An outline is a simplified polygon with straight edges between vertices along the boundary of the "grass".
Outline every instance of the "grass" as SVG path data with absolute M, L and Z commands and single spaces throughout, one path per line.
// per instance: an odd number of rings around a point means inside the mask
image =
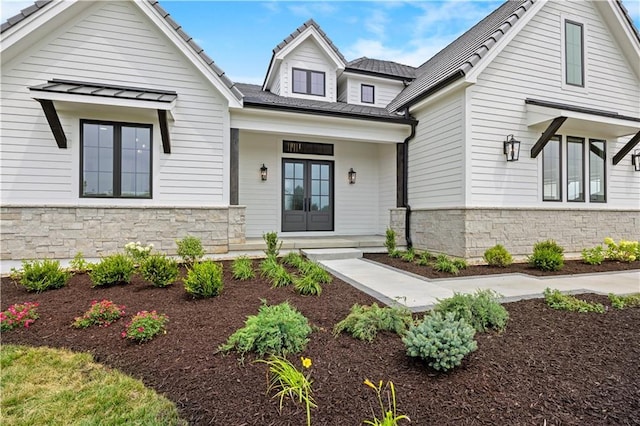
M 143 383 L 114 370 L 110 370 L 94 362 L 90 354 L 72 352 L 65 350 L 7 345 L 1 345 L 0 350 L 0 382 L 2 390 L 1 408 L 3 425 L 43 425 L 47 424 L 82 425 L 94 424 L 183 425 L 188 424 L 179 418 L 174 404 L 154 391 L 146 388 Z

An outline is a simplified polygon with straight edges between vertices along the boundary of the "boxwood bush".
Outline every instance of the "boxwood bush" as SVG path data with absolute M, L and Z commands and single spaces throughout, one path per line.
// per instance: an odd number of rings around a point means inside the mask
M 49 259 L 45 259 L 40 261 L 22 261 L 22 271 L 17 273 L 21 284 L 27 291 L 34 292 L 41 292 L 46 290 L 64 287 L 69 279 L 71 274 L 60 267 L 59 261 Z
M 211 260 L 193 264 L 192 268 L 188 271 L 187 276 L 184 280 L 184 287 L 186 292 L 196 298 L 202 298 L 213 297 L 219 295 L 223 288 L 223 270 L 222 265 Z
M 498 244 L 488 249 L 484 253 L 483 258 L 489 266 L 502 267 L 506 267 L 512 264 L 513 260 L 512 256 L 509 252 L 504 246 Z
M 556 271 L 561 270 L 564 265 L 564 249 L 551 239 L 534 244 L 533 253 L 528 259 L 529 263 L 536 268 L 543 271 Z
M 123 254 L 114 254 L 109 256 L 102 258 L 100 262 L 94 266 L 92 270 L 89 274 L 93 287 L 118 284 L 129 284 L 135 269 L 134 261 L 130 257 Z
M 140 272 L 144 280 L 152 283 L 156 287 L 166 287 L 172 284 L 178 277 L 178 267 L 177 263 L 174 259 L 168 258 L 162 254 L 155 254 L 147 257 L 143 260 L 140 266 Z

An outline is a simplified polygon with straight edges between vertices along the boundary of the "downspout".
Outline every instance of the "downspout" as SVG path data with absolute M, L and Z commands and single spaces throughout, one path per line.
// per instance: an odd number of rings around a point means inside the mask
M 418 122 L 411 117 L 409 111 L 409 107 L 405 111 L 405 118 L 411 120 L 411 134 L 404 140 L 403 155 L 403 161 L 404 165 L 403 170 L 403 186 L 402 203 L 404 208 L 406 209 L 405 214 L 405 236 L 407 249 L 412 248 L 412 242 L 410 234 L 410 226 L 411 208 L 408 202 L 408 161 L 409 157 L 408 153 L 409 141 L 415 137 L 416 129 Z

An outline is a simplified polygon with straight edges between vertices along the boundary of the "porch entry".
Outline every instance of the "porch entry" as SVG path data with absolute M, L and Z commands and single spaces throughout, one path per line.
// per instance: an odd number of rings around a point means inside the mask
M 282 188 L 282 232 L 311 231 L 332 231 L 334 227 L 334 166 L 333 161 L 293 159 L 283 159 Z

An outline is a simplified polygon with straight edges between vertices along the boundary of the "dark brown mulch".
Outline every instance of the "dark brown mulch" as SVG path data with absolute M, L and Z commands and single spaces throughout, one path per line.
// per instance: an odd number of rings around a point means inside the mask
M 339 280 L 325 286 L 321 297 L 301 297 L 288 288 L 272 289 L 262 278 L 240 283 L 229 276 L 230 265 L 225 263 L 225 288 L 218 298 L 194 301 L 186 295 L 179 281 L 167 289 L 155 289 L 136 277 L 130 285 L 92 290 L 87 275 L 75 276 L 66 288 L 31 295 L 6 278 L 2 279 L 2 310 L 15 302 L 38 301 L 40 317 L 30 328 L 3 333 L 2 343 L 60 347 L 92 353 L 99 362 L 136 377 L 174 401 L 183 417 L 195 425 L 304 425 L 305 411 L 288 400 L 280 415 L 277 400 L 266 394 L 266 365 L 253 363 L 254 356 L 247 356 L 241 364 L 235 355 L 216 354 L 216 347 L 258 310 L 262 298 L 273 304 L 288 300 L 310 319 L 315 328 L 305 354 L 313 359 L 312 371 L 314 395 L 319 408 L 311 410 L 313 425 L 358 425 L 370 418 L 377 404 L 373 392 L 362 383 L 364 379 L 393 381 L 397 388 L 399 413 L 407 414 L 415 425 L 527 424 L 568 425 L 640 425 L 640 309 L 610 310 L 605 314 L 582 314 L 553 311 L 539 299 L 506 304 L 511 317 L 505 333 L 477 335 L 479 349 L 466 358 L 460 367 L 449 373 L 438 373 L 407 357 L 402 343 L 396 335 L 383 333 L 370 345 L 343 334 L 336 339 L 330 334 L 334 324 L 345 317 L 353 303 L 370 304 L 375 300 Z M 140 346 L 119 338 L 125 322 L 136 311 L 153 309 L 169 315 L 168 333 Z M 75 317 L 87 310 L 92 300 L 105 298 L 127 306 L 127 317 L 110 327 L 79 330 L 69 327 Z M 606 303 L 606 298 L 592 294 L 584 297 Z
M 590 265 L 585 263 L 580 260 L 565 260 L 563 268 L 559 271 L 555 271 L 547 272 L 539 270 L 531 266 L 527 263 L 514 263 L 505 268 L 493 267 L 486 265 L 471 265 L 467 268 L 459 271 L 458 277 L 462 277 L 511 273 L 520 273 L 537 276 L 543 276 L 566 275 L 602 272 L 610 272 L 632 270 L 640 269 L 640 261 L 628 262 L 611 261 L 609 260 L 605 261 L 600 265 Z M 411 262 L 407 262 L 399 258 L 391 258 L 385 253 L 365 253 L 364 258 L 396 268 L 429 278 L 452 278 L 454 275 L 448 273 L 435 271 L 431 266 L 421 266 Z

